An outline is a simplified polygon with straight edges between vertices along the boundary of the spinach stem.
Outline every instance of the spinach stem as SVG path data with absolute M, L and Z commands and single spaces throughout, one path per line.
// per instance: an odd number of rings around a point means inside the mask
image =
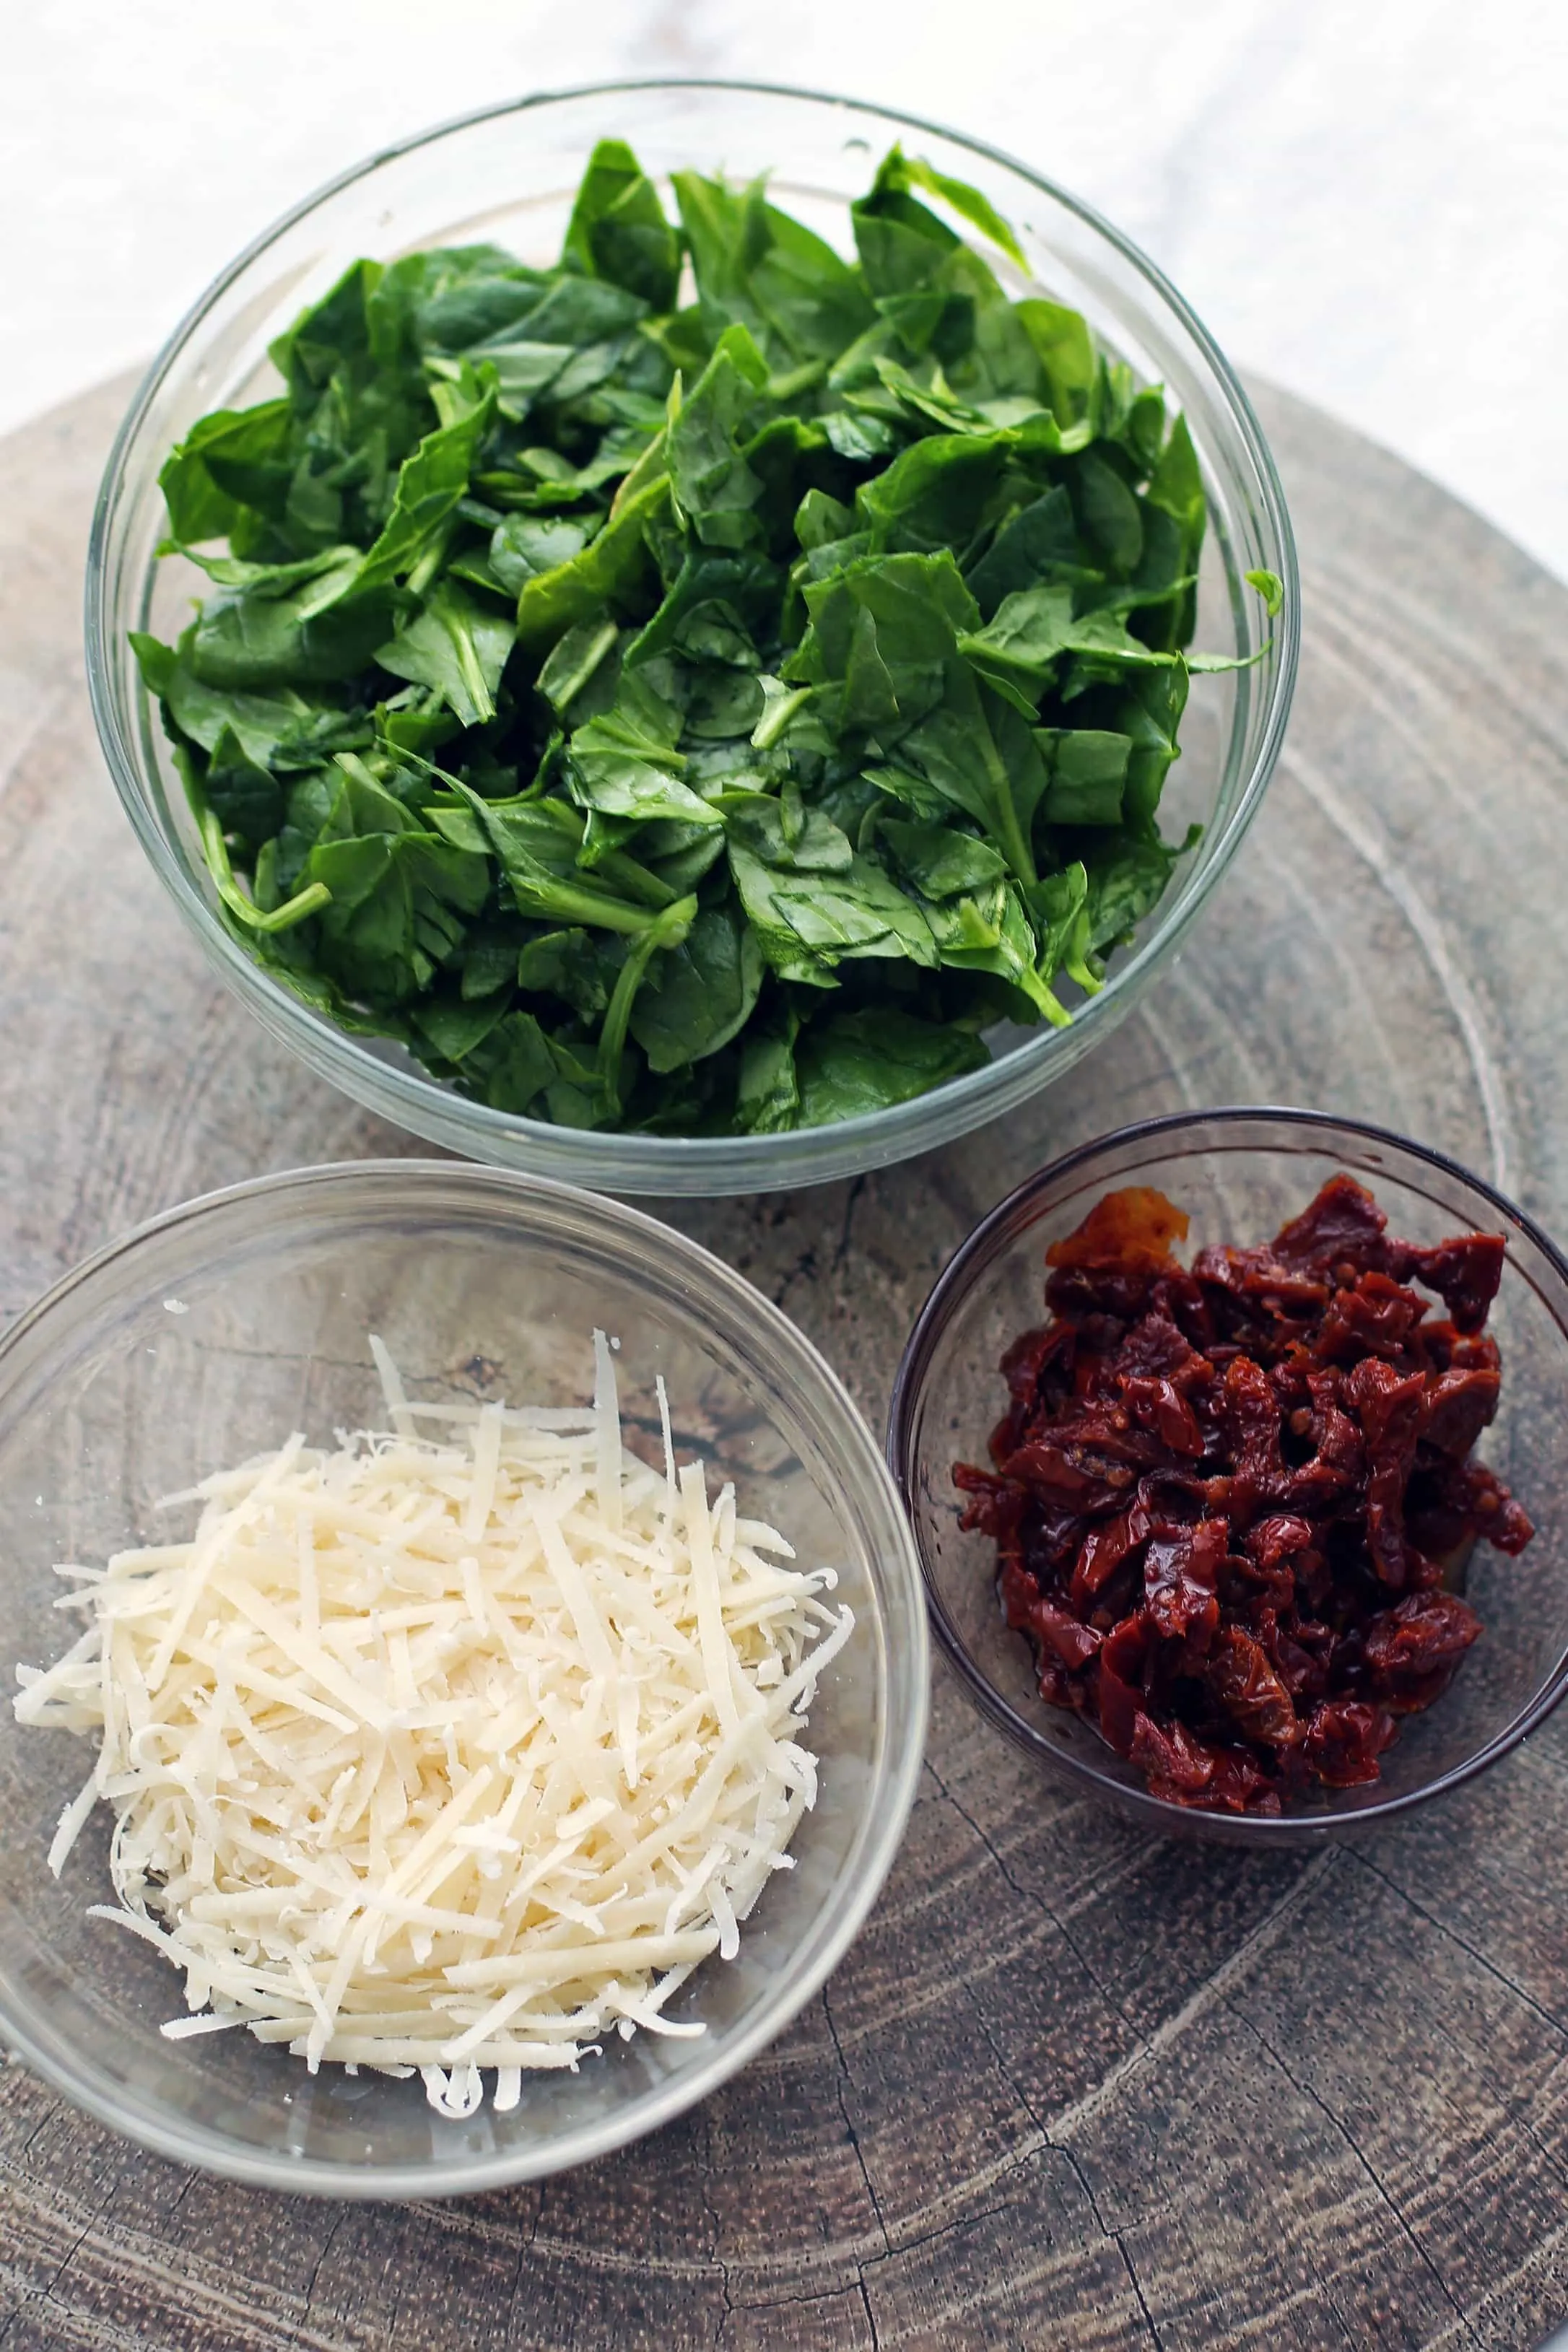
M 204 859 L 223 906 L 250 930 L 272 936 L 293 927 L 331 902 L 331 893 L 326 885 L 314 881 L 279 907 L 267 911 L 238 888 L 221 823 L 211 807 L 189 754 L 178 746 L 174 755 L 197 828 Z
M 697 898 L 691 895 L 674 903 L 652 920 L 632 946 L 617 977 L 603 1024 L 598 1049 L 598 1071 L 600 1085 L 612 1117 L 620 1109 L 619 1069 L 633 1003 L 653 955 L 660 950 L 679 947 L 686 938 L 698 910 Z

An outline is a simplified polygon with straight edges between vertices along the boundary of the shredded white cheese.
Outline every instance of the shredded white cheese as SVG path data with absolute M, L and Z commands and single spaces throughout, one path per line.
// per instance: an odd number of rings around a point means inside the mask
M 47 1671 L 18 1666 L 17 1719 L 98 1737 L 94 1772 L 63 1813 L 47 1860 L 57 1876 L 98 1799 L 115 1812 L 110 1864 L 119 1906 L 91 1908 L 156 1946 L 184 1973 L 187 2011 L 163 2029 L 174 2039 L 237 2024 L 308 2059 L 422 2075 L 432 2104 L 454 2117 L 473 2113 L 492 2068 L 498 2109 L 517 2105 L 523 2069 L 571 2067 L 607 2032 L 700 2034 L 663 2014 L 671 1994 L 710 1953 L 732 1958 L 743 1923 L 816 1792 L 816 1765 L 800 1738 L 821 1671 L 850 1635 L 853 1613 L 823 1601 L 833 1570 L 799 1570 L 782 1535 L 740 1514 L 731 1486 L 712 1498 L 701 1463 L 676 1464 L 662 1381 L 663 1474 L 624 1445 L 610 1344 L 595 1333 L 593 1409 L 570 1411 L 411 1402 L 384 1345 L 371 1339 L 392 1426 L 316 1452 L 300 1436 L 170 1501 L 202 1504 L 191 1539 L 119 1554 L 102 1570 L 62 1565 L 89 1629 Z

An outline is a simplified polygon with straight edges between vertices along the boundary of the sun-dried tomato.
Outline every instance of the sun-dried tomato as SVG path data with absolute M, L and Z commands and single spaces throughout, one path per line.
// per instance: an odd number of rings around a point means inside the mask
M 1455 1368 L 1436 1375 L 1427 1383 L 1423 1400 L 1421 1435 L 1430 1444 L 1458 1460 L 1466 1457 L 1495 1413 L 1500 1388 L 1500 1370 L 1496 1367 L 1463 1370 Z
M 1381 1698 L 1393 1706 L 1416 1690 L 1426 1690 L 1439 1675 L 1445 1688 L 1462 1657 L 1482 1631 L 1479 1617 L 1459 1596 L 1439 1590 L 1411 1595 L 1393 1608 L 1373 1616 L 1363 1633 L 1363 1654 Z
M 1343 1788 L 1373 1781 L 1381 1777 L 1378 1758 L 1396 1736 L 1396 1726 L 1387 1709 L 1354 1700 L 1328 1700 L 1313 1709 L 1309 1719 L 1302 1754 L 1307 1766 L 1327 1788 Z
M 1342 1172 L 1327 1180 L 1306 1210 L 1282 1226 L 1272 1245 L 1279 1261 L 1293 1266 L 1329 1269 L 1344 1264 L 1353 1274 L 1363 1268 L 1378 1265 L 1386 1217 L 1371 1192 Z
M 1414 1276 L 1442 1297 L 1459 1332 L 1475 1335 L 1482 1330 L 1500 1281 L 1505 1252 L 1504 1236 L 1473 1234 L 1425 1248 L 1405 1244 L 1390 1244 L 1389 1270 L 1406 1279 Z
M 1186 1238 L 1190 1219 L 1155 1188 L 1126 1187 L 1102 1196 L 1074 1232 L 1052 1244 L 1047 1250 L 1046 1263 L 1051 1268 L 1079 1267 L 1121 1275 L 1139 1270 L 1159 1274 L 1171 1263 L 1170 1243 Z
M 1203 1650 L 1219 1623 L 1218 1573 L 1228 1549 L 1228 1528 L 1223 1519 L 1203 1519 L 1191 1528 L 1180 1527 L 1150 1537 L 1143 1555 L 1143 1580 L 1146 1618 L 1155 1632 L 1168 1641 L 1186 1640 L 1191 1647 Z
M 958 1465 L 964 1524 L 994 1540 L 1005 1622 L 1033 1643 L 1041 1695 L 1086 1715 L 1161 1798 L 1209 1811 L 1276 1813 L 1289 1797 L 1373 1781 L 1400 1717 L 1437 1699 L 1482 1630 L 1474 1610 L 1442 1586 L 1443 1571 L 1479 1538 L 1517 1554 L 1533 1532 L 1527 1514 L 1471 1450 L 1498 1409 L 1501 1360 L 1483 1324 L 1502 1275 L 1503 1238 L 1474 1234 L 1424 1246 L 1394 1239 L 1372 1194 L 1340 1174 L 1267 1244 L 1201 1249 L 1188 1272 L 1171 1253 L 1188 1219 L 1148 1187 L 1110 1193 L 1047 1253 L 1047 1324 L 1016 1339 L 1001 1362 L 1011 1405 L 992 1436 L 992 1469 Z

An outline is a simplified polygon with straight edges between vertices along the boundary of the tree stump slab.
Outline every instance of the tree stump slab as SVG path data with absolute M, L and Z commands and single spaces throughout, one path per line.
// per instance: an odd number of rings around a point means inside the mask
M 1568 2311 L 1568 1715 L 1431 1816 L 1310 1858 L 1212 1852 L 1150 1837 L 1039 1781 L 938 1673 L 928 1766 L 906 1843 L 872 1920 L 823 1995 L 748 2072 L 667 2131 L 588 2169 L 453 2205 L 336 2206 L 264 2194 L 184 2172 L 104 2133 L 14 2063 L 0 2074 L 0 2345 L 262 2352 L 873 2351 L 974 2347 L 1525 2352 Z M 1136 1116 L 1229 1101 L 1292 1101 L 1377 1119 L 1443 1148 L 1492 1177 L 1559 1235 L 1568 1231 L 1568 591 L 1431 483 L 1320 415 L 1265 388 L 1258 394 L 1300 535 L 1306 606 L 1304 667 L 1287 751 L 1254 831 L 1180 961 L 1104 1049 L 1008 1124 L 853 1184 L 663 1211 L 738 1266 L 813 1334 L 879 1426 L 903 1338 L 934 1275 L 977 1216 L 1041 1160 Z M 0 446 L 0 1322 L 128 1223 L 212 1186 L 302 1162 L 426 1150 L 330 1091 L 267 1039 L 215 982 L 163 900 L 115 803 L 90 722 L 80 661 L 79 585 L 91 499 L 128 383 L 79 399 Z

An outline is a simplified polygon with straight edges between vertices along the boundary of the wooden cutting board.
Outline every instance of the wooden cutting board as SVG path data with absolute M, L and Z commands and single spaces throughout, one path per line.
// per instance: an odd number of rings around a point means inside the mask
M 1169 1845 L 1067 1800 L 1004 1748 L 939 1672 L 927 1771 L 905 1848 L 869 1926 L 822 1997 L 747 2074 L 663 2134 L 585 2171 L 456 2205 L 328 2207 L 186 2175 L 79 2118 L 16 2064 L 0 2073 L 0 2347 L 501 2352 L 501 2347 L 810 2352 L 906 2347 L 1528 2347 L 1568 2310 L 1568 1715 L 1448 1806 L 1350 1851 L 1274 1858 Z M 668 1210 L 777 1299 L 823 1345 L 879 1426 L 901 1339 L 933 1276 L 973 1218 L 1039 1160 L 1131 1117 L 1192 1104 L 1286 1099 L 1373 1118 L 1448 1149 L 1568 1234 L 1568 593 L 1437 488 L 1316 413 L 1260 392 L 1302 543 L 1307 647 L 1289 746 L 1253 834 L 1182 961 L 1108 1046 L 1010 1125 L 850 1186 Z M 117 1230 L 195 1192 L 300 1161 L 421 1150 L 298 1068 L 220 992 L 170 912 L 117 807 L 94 739 L 80 668 L 79 589 L 90 499 L 128 383 L 109 384 L 0 445 L 0 1323 Z

